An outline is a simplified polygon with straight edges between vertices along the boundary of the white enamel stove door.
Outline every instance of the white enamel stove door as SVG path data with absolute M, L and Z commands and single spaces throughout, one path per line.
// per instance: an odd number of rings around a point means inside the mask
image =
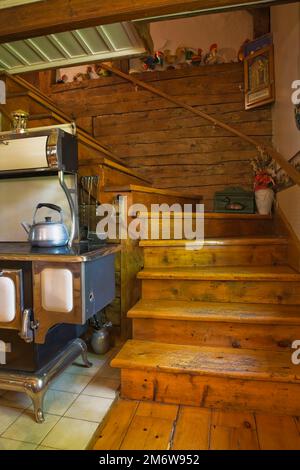
M 22 270 L 7 270 L 0 270 L 0 328 L 15 329 L 21 329 L 22 305 L 23 301 L 22 288 Z

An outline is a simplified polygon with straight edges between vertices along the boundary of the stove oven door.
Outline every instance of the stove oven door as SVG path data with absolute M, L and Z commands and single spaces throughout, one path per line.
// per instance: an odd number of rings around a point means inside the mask
M 4 269 L 6 268 L 0 270 L 0 329 L 9 329 L 21 331 L 22 325 L 23 299 L 23 294 L 22 269 Z

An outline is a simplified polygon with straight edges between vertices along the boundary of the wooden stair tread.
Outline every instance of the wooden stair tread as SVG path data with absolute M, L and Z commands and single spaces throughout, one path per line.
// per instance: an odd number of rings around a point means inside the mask
M 262 237 L 264 236 L 249 237 L 243 236 L 245 237 L 232 237 L 212 238 L 208 238 L 204 239 L 203 244 L 205 246 L 229 246 L 238 245 L 236 246 L 245 245 L 282 245 L 288 244 L 288 238 L 276 236 L 272 237 Z M 145 247 L 184 247 L 187 245 L 191 247 L 198 245 L 202 243 L 195 240 L 175 240 L 143 240 L 140 242 L 140 246 Z
M 136 318 L 164 320 L 202 321 L 205 322 L 228 322 L 262 324 L 269 324 L 300 325 L 300 306 L 296 305 L 262 304 L 226 303 L 171 300 L 154 300 L 142 299 L 133 307 L 129 311 L 127 316 L 131 318 Z
M 202 266 L 193 268 L 187 267 L 175 267 L 145 268 L 137 274 L 138 279 L 169 279 L 192 280 L 205 280 L 228 281 L 242 280 L 269 281 L 300 281 L 300 273 L 296 272 L 294 269 L 286 265 L 282 265 L 278 266 L 212 266 Z
M 223 220 L 221 219 L 230 220 L 240 220 L 238 219 L 245 220 L 272 220 L 274 216 L 270 215 L 263 215 L 255 213 L 254 214 L 232 213 L 225 213 L 205 212 L 204 215 L 205 219 L 210 219 Z M 182 218 L 183 215 L 187 217 L 196 218 L 196 212 L 177 212 L 175 213 L 171 213 L 171 218 Z M 149 218 L 149 217 L 156 218 L 161 218 L 163 212 L 140 212 L 139 215 L 140 217 Z
M 128 340 L 111 363 L 112 367 L 137 370 L 162 372 L 177 374 L 177 373 L 194 375 L 233 378 L 247 380 L 254 380 L 278 382 L 300 383 L 300 367 L 291 363 L 291 352 L 282 352 L 241 349 L 209 347 L 203 347 L 152 342 L 148 341 Z
M 113 186 L 109 186 L 105 188 L 105 192 L 140 192 L 156 194 L 175 196 L 185 199 L 190 199 L 194 201 L 195 197 L 183 195 L 181 192 L 164 189 L 162 189 L 151 187 L 141 185 L 127 184 L 129 185 Z

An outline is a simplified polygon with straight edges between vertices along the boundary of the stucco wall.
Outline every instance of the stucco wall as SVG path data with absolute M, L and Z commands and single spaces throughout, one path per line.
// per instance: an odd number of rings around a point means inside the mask
M 293 105 L 291 101 L 292 90 L 291 85 L 294 80 L 300 80 L 300 3 L 291 4 L 277 6 L 271 8 L 272 28 L 274 38 L 275 56 L 276 101 L 273 111 L 273 126 L 274 144 L 277 149 L 288 159 L 300 150 L 300 132 L 295 125 Z M 279 204 L 300 240 L 300 187 L 296 186 L 282 192 L 278 196 Z
M 212 43 L 217 43 L 220 48 L 231 49 L 235 51 L 235 56 L 244 40 L 253 38 L 253 22 L 252 17 L 247 11 L 237 11 L 218 14 L 213 14 L 175 20 L 171 20 L 153 23 L 151 25 L 151 33 L 154 43 L 155 49 L 158 50 L 170 49 L 173 53 L 178 46 L 185 46 L 195 48 L 200 48 L 207 52 Z

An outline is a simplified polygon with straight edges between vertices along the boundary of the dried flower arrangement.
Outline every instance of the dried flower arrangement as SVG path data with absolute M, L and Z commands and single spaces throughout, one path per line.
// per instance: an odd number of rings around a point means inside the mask
M 276 177 L 276 164 L 270 155 L 268 155 L 264 150 L 260 150 L 258 155 L 251 161 L 251 165 L 253 169 L 255 174 L 254 181 L 254 191 L 257 191 L 261 189 L 265 189 L 270 188 L 274 190 L 276 185 L 275 179 Z

